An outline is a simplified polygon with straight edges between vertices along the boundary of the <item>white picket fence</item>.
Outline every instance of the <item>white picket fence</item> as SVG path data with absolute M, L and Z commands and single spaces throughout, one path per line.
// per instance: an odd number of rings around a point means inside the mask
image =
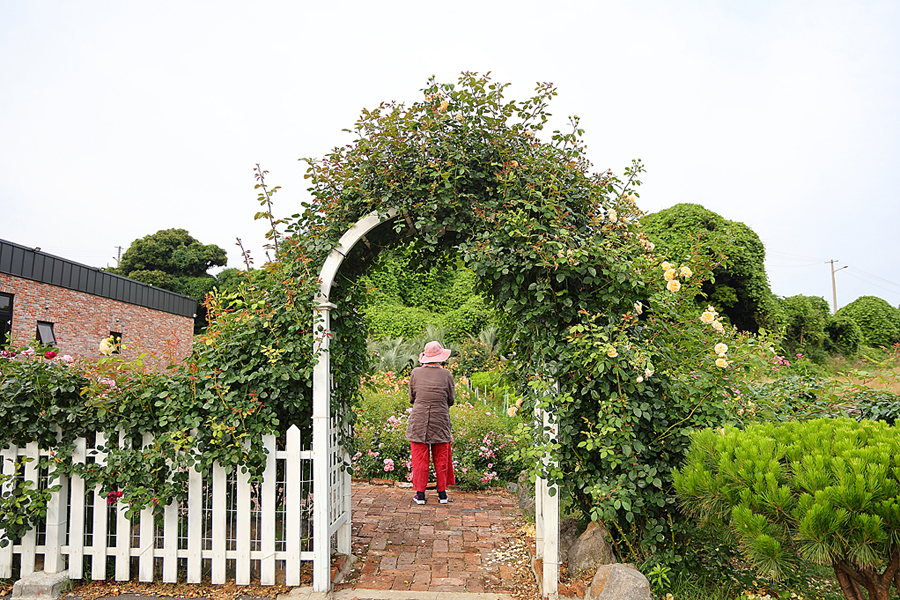
M 40 569 L 51 574 L 68 568 L 70 578 L 130 580 L 136 574 L 140 581 L 225 583 L 227 578 L 242 586 L 256 579 L 263 585 L 276 585 L 276 573 L 283 571 L 283 583 L 290 586 L 300 585 L 301 561 L 313 561 L 313 453 L 308 447 L 310 440 L 301 440 L 301 430 L 293 425 L 279 445 L 274 436 L 266 436 L 263 442 L 269 453 L 262 483 L 249 483 L 247 475 L 238 469 L 229 473 L 215 464 L 209 477 L 190 471 L 187 501 L 165 507 L 162 521 L 154 520 L 153 509 L 147 508 L 133 519 L 126 517 L 127 506 L 120 502 L 110 505 L 99 490 L 87 490 L 81 477 L 58 478 L 61 489 L 53 494 L 44 522 L 18 540 L 0 549 L 0 578 L 11 578 L 15 566 L 20 578 Z M 36 460 L 25 463 L 24 478 L 45 487 L 49 473 L 38 473 L 38 458 L 49 453 L 38 449 L 36 443 L 20 447 L 8 447 L 0 452 L 4 474 L 12 474 L 15 462 L 25 456 Z M 91 444 L 79 437 L 73 459 L 77 463 L 103 463 L 105 456 L 98 448 L 104 444 L 104 436 L 98 433 Z M 349 514 L 334 514 L 329 520 L 329 535 L 349 520 Z M 339 498 L 345 490 L 328 490 Z M 149 444 L 153 437 L 145 435 L 142 443 Z M 320 553 L 330 557 L 330 550 Z

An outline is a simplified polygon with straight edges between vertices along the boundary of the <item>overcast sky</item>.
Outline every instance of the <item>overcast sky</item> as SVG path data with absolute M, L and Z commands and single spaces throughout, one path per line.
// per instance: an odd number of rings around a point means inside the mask
M 869 294 L 900 305 L 900 274 L 897 267 L 900 213 L 900 2 L 760 1 L 516 2 L 170 2 L 1 0 L 0 5 L 0 237 L 93 266 L 114 266 L 117 248 L 161 229 L 184 228 L 202 242 L 226 248 L 230 266 L 242 266 L 235 240 L 239 236 L 261 266 L 265 227 L 251 218 L 257 209 L 252 168 L 257 162 L 270 171 L 269 182 L 284 189 L 275 197 L 277 213 L 292 214 L 307 197 L 302 157 L 319 157 L 351 138 L 340 130 L 351 127 L 361 110 L 389 100 L 414 102 L 430 76 L 454 82 L 461 71 L 491 72 L 496 80 L 511 83 L 509 97 L 527 98 L 537 81 L 552 81 L 560 92 L 550 109 L 561 127 L 566 115 L 580 115 L 594 166 L 620 172 L 636 157 L 647 165 L 639 206 L 648 213 L 689 201 L 751 226 L 766 245 L 768 274 L 775 294 L 832 296 L 830 259 L 836 259 L 838 307 Z

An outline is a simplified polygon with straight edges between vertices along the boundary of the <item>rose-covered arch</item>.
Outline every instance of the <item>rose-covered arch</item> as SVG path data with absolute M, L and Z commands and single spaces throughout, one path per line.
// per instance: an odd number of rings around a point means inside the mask
M 597 520 L 615 521 L 666 533 L 671 500 L 667 462 L 687 446 L 686 428 L 670 429 L 680 419 L 721 418 L 718 403 L 694 405 L 671 396 L 669 379 L 656 369 L 657 346 L 666 333 L 653 319 L 677 314 L 670 300 L 683 283 L 685 297 L 699 289 L 687 271 L 661 270 L 652 245 L 640 231 L 634 193 L 642 167 L 636 160 L 620 179 L 608 171 L 593 173 L 585 152 L 577 117 L 570 119 L 570 133 L 556 131 L 544 142 L 540 138 L 554 90 L 549 84 L 539 85 L 535 96 L 520 103 L 503 100 L 504 86 L 473 74 L 463 74 L 458 86 L 430 81 L 422 101 L 407 106 L 390 104 L 363 113 L 353 132 L 357 139 L 309 165 L 312 200 L 292 227 L 304 256 L 319 266 L 319 291 L 315 304 L 317 357 L 313 379 L 316 474 L 315 536 L 317 589 L 328 589 L 328 552 L 333 534 L 339 551 L 349 551 L 349 474 L 340 471 L 339 404 L 354 394 L 351 370 L 359 366 L 345 360 L 345 353 L 364 346 L 364 333 L 353 307 L 353 274 L 368 256 L 404 237 L 414 241 L 422 261 L 448 252 L 477 275 L 478 289 L 503 315 L 508 361 L 535 419 L 522 423 L 519 451 L 534 478 L 539 503 L 538 538 L 544 557 L 544 596 L 555 596 L 558 577 L 557 552 L 558 486 L 563 483 L 579 508 Z M 341 389 L 337 402 L 331 391 Z

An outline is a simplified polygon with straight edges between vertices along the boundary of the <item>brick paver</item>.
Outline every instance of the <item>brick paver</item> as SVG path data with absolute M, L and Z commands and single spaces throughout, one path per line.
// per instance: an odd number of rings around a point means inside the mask
M 517 534 L 519 514 L 514 496 L 500 491 L 476 492 L 449 491 L 450 503 L 439 505 L 436 492 L 428 491 L 426 505 L 418 505 L 413 502 L 414 493 L 410 489 L 354 482 L 352 493 L 352 550 L 360 560 L 348 582 L 337 585 L 337 590 L 349 588 L 380 590 L 477 593 L 509 591 L 513 589 L 518 570 L 506 551 Z

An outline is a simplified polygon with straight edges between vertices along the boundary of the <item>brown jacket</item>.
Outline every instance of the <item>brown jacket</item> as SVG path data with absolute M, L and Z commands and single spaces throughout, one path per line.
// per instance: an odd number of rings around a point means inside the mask
M 410 402 L 414 405 L 409 416 L 406 431 L 406 437 L 408 441 L 429 444 L 451 442 L 451 429 L 449 407 L 454 404 L 455 388 L 452 374 L 448 370 L 438 367 L 417 367 L 410 373 L 409 388 Z

